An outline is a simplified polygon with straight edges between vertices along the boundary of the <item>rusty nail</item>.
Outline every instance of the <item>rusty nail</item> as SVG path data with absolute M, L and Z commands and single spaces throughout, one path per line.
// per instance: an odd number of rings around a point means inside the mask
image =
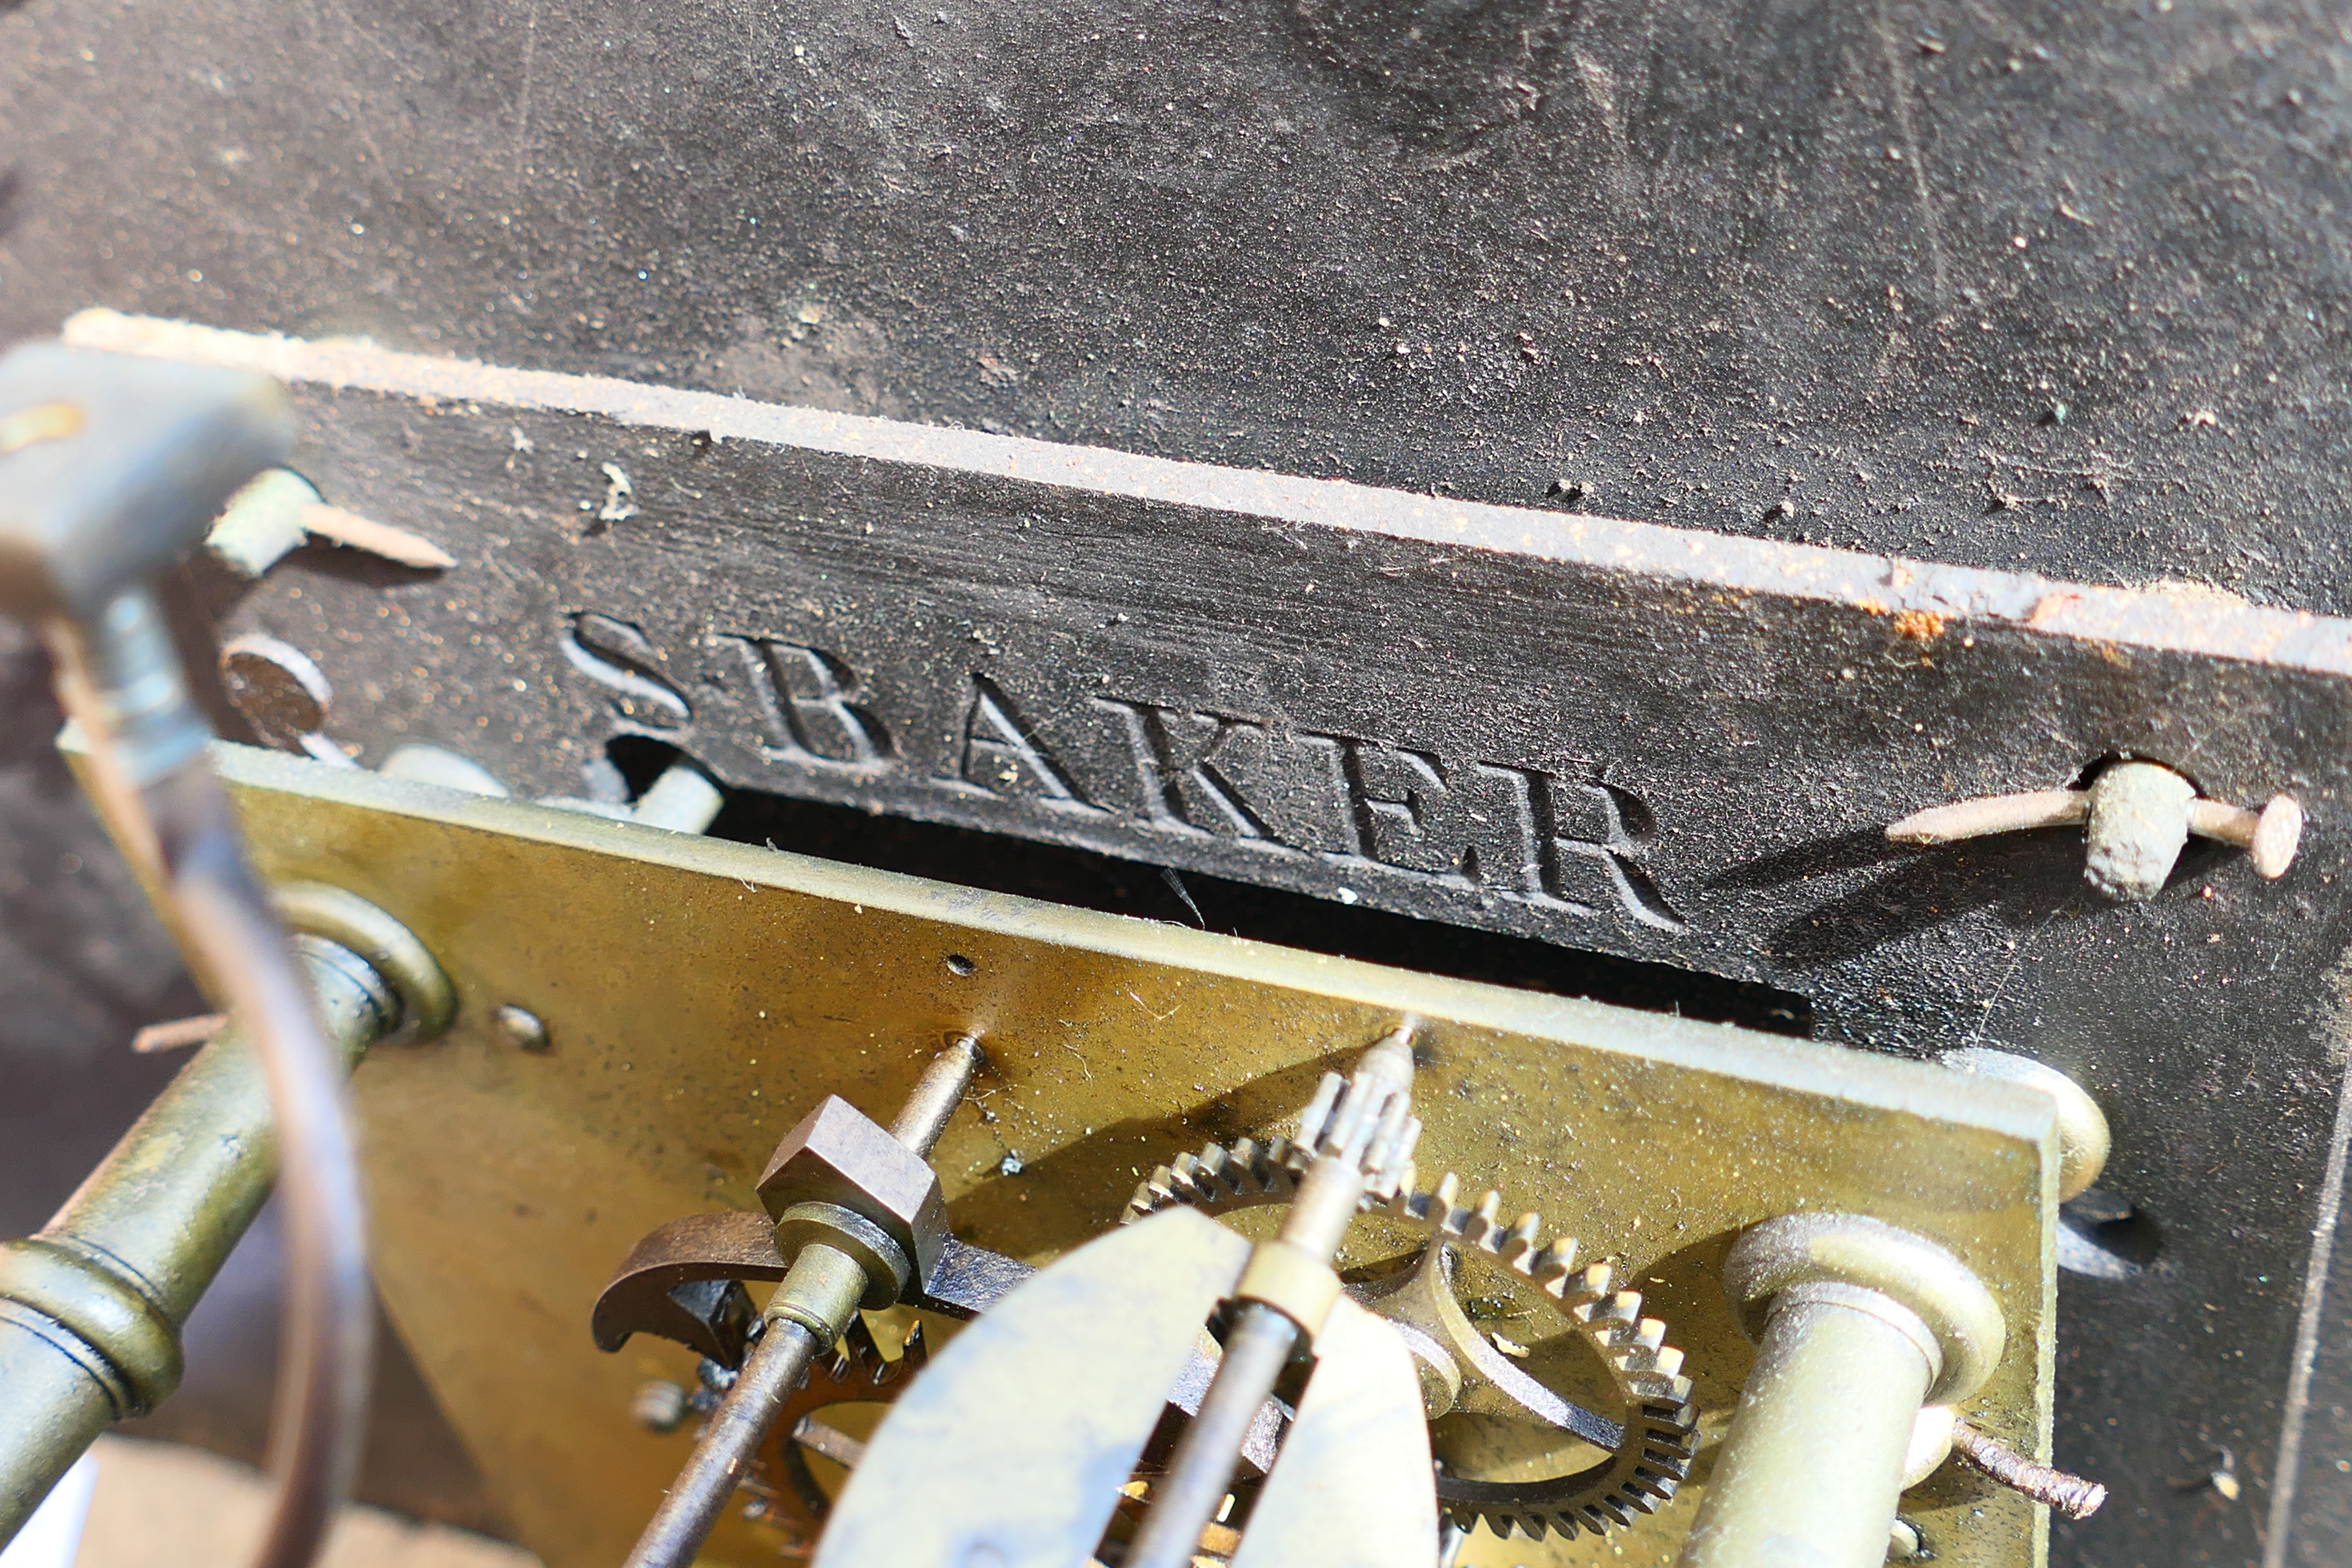
M 2085 875 L 2101 892 L 2124 900 L 2151 898 L 2160 889 L 2189 833 L 2245 849 L 2256 874 L 2273 880 L 2289 869 L 2297 851 L 2304 821 L 2301 806 L 2290 796 L 2276 795 L 2259 811 L 2197 796 L 2184 778 L 2160 764 L 2127 761 L 2105 770 L 2087 790 L 2053 789 L 1963 800 L 1914 813 L 1885 829 L 1890 842 L 1913 846 L 1938 846 L 1996 834 L 2082 825 L 2089 844 Z
M 133 1037 L 131 1048 L 134 1053 L 149 1054 L 206 1044 L 226 1026 L 228 1021 L 226 1014 L 205 1014 L 143 1026 Z
M 2102 1508 L 2108 1493 L 2104 1485 L 2025 1458 L 1963 1422 L 1954 1424 L 1952 1447 L 1969 1464 L 2001 1485 L 2077 1520 L 2086 1519 Z

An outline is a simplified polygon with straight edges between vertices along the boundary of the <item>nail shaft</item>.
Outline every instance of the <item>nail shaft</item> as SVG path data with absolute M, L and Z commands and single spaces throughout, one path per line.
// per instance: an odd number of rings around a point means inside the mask
M 1966 1461 L 2000 1484 L 2077 1520 L 2087 1519 L 2103 1506 L 2108 1491 L 2102 1484 L 2029 1460 L 1962 1422 L 1954 1427 L 1953 1447 Z
M 2081 824 L 2087 815 L 2087 793 L 2064 788 L 1964 800 L 1917 812 L 1893 824 L 1885 831 L 1890 842 L 1926 847 L 1943 845 L 1991 835 Z

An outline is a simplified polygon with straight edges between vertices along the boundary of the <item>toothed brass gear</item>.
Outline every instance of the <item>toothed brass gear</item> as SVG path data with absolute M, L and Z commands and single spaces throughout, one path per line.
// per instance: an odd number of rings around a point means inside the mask
M 892 1404 L 928 1362 L 928 1347 L 920 1322 L 915 1324 L 897 1358 L 886 1357 L 862 1314 L 855 1314 L 834 1352 L 815 1358 L 800 1384 L 782 1399 L 755 1468 L 763 1473 L 746 1481 L 744 1489 L 767 1503 L 770 1521 L 801 1537 L 803 1546 L 812 1546 L 821 1532 L 832 1501 L 811 1470 L 795 1435 L 803 1418 L 838 1405 Z
M 1639 1292 L 1619 1289 L 1606 1263 L 1575 1268 L 1576 1241 L 1547 1237 L 1538 1215 L 1503 1221 L 1500 1194 L 1489 1191 L 1475 1207 L 1459 1205 L 1460 1182 L 1450 1173 L 1431 1189 L 1416 1190 L 1411 1177 L 1386 1204 L 1368 1197 L 1362 1212 L 1385 1214 L 1423 1230 L 1433 1241 L 1473 1254 L 1528 1281 L 1584 1339 L 1608 1369 L 1628 1415 L 1613 1450 L 1607 1461 L 1568 1475 L 1530 1481 L 1483 1481 L 1440 1472 L 1436 1489 L 1447 1517 L 1465 1529 L 1482 1520 L 1498 1535 L 1598 1534 L 1630 1524 L 1672 1498 L 1689 1471 L 1696 1436 L 1690 1380 L 1680 1374 L 1682 1352 L 1664 1343 L 1664 1323 L 1643 1316 Z M 1155 1170 L 1130 1199 L 1122 1224 L 1181 1205 L 1212 1213 L 1290 1202 L 1310 1156 L 1279 1136 L 1263 1144 L 1245 1139 L 1228 1148 L 1214 1143 Z

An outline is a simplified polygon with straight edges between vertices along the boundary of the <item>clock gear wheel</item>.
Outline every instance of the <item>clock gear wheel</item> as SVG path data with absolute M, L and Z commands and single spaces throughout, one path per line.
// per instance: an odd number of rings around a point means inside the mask
M 1640 1293 L 1619 1289 L 1606 1262 L 1575 1268 L 1576 1241 L 1548 1236 L 1533 1213 L 1505 1222 L 1499 1194 L 1490 1191 L 1473 1207 L 1457 1203 L 1462 1184 L 1450 1173 L 1430 1189 L 1417 1189 L 1410 1174 L 1391 1199 L 1366 1198 L 1363 1213 L 1385 1215 L 1428 1237 L 1418 1262 L 1400 1274 L 1350 1287 L 1360 1301 L 1398 1325 L 1419 1363 L 1433 1410 L 1465 1409 L 1514 1414 L 1569 1433 L 1609 1453 L 1605 1461 L 1556 1478 L 1487 1481 L 1440 1470 L 1438 1497 L 1448 1518 L 1465 1530 L 1481 1520 L 1499 1536 L 1599 1535 L 1631 1524 L 1673 1497 L 1691 1467 L 1696 1419 L 1690 1380 L 1680 1374 L 1683 1353 L 1664 1343 L 1664 1324 L 1643 1315 Z M 1459 1253 L 1527 1281 L 1599 1357 L 1627 1415 L 1622 1425 L 1572 1405 L 1517 1366 L 1473 1325 L 1454 1297 L 1454 1259 Z M 1312 1155 L 1287 1139 L 1211 1145 L 1155 1170 L 1130 1199 L 1122 1224 L 1181 1205 L 1213 1214 L 1290 1202 Z
M 815 1358 L 801 1384 L 784 1397 L 754 1469 L 742 1485 L 758 1518 L 798 1539 L 785 1555 L 807 1555 L 822 1531 L 833 1500 L 808 1462 L 813 1453 L 854 1469 L 866 1446 L 825 1419 L 825 1412 L 845 1405 L 891 1404 L 929 1361 L 929 1349 L 920 1322 L 913 1324 L 898 1356 L 887 1356 L 862 1314 L 856 1314 L 831 1354 Z

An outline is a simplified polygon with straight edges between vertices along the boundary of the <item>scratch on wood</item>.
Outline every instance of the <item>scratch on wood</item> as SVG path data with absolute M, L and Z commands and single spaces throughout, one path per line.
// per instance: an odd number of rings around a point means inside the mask
M 517 126 L 512 144 L 513 181 L 519 190 L 524 174 L 528 135 L 532 102 L 537 16 L 539 13 L 538 0 L 534 0 L 527 15 L 520 59 L 520 79 L 517 112 Z
M 1935 309 L 1941 311 L 1948 298 L 1948 271 L 1938 215 L 1929 184 L 1916 127 L 1908 73 L 1910 68 L 1891 22 L 1886 0 L 1876 0 L 1875 26 L 1889 78 L 1891 96 L 1903 142 L 1903 149 L 1922 215 L 1922 228 L 1929 257 Z
M 2074 907 L 2075 900 L 2070 899 L 2053 909 L 2032 931 L 2023 934 L 2011 943 L 2010 962 L 1984 1005 L 1983 1013 L 1978 1025 L 1963 1041 L 1962 1046 L 1975 1046 L 1982 1043 L 1992 1015 L 2021 962 L 2027 946 L 2062 914 Z

